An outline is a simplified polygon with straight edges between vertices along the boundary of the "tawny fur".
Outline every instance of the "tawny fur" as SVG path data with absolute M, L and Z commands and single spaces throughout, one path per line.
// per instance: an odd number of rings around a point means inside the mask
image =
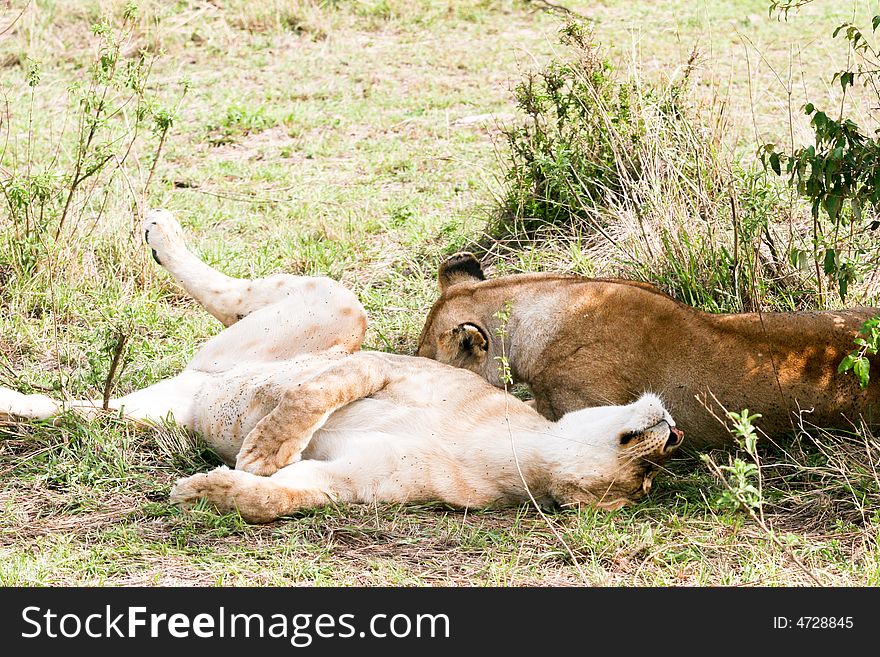
M 178 480 L 170 495 L 175 502 L 189 506 L 203 497 L 222 510 L 237 509 L 248 521 L 263 522 L 328 502 L 402 502 L 441 501 L 460 508 L 522 503 L 531 496 L 541 503 L 585 504 L 612 509 L 645 495 L 659 464 L 679 446 L 682 437 L 658 396 L 644 395 L 631 404 L 583 409 L 551 422 L 525 404 L 472 373 L 423 358 L 359 351 L 367 326 L 364 310 L 352 292 L 330 279 L 281 275 L 259 280 L 230 279 L 209 267 L 186 249 L 180 227 L 167 211 L 151 211 L 144 222 L 146 239 L 157 261 L 168 269 L 179 283 L 227 328 L 206 343 L 180 375 L 112 401 L 110 406 L 135 419 L 156 423 L 171 415 L 178 425 L 200 434 L 230 466 Z M 0 389 L 0 415 L 47 418 L 69 407 L 93 415 L 101 403 L 85 400 L 61 404 L 47 397 Z
M 880 423 L 880 385 L 861 389 L 852 375 L 836 373 L 841 359 L 854 348 L 853 341 L 862 322 L 880 313 L 876 307 L 824 312 L 709 314 L 680 303 L 647 284 L 552 274 L 522 274 L 484 280 L 477 264 L 466 262 L 467 276 L 460 271 L 467 257 L 457 257 L 450 275 L 441 270 L 441 295 L 432 308 L 421 333 L 417 354 L 476 372 L 495 385 L 500 385 L 497 357 L 505 353 L 516 381 L 530 386 L 538 412 L 553 420 L 584 406 L 625 403 L 647 390 L 660 394 L 695 448 L 733 445 L 732 433 L 725 428 L 725 410 L 759 412 L 758 428 L 776 439 L 790 434 L 802 419 L 815 426 L 849 428 L 863 420 L 874 426 Z M 872 371 L 880 371 L 880 358 L 872 358 Z M 503 349 L 499 335 L 505 315 Z

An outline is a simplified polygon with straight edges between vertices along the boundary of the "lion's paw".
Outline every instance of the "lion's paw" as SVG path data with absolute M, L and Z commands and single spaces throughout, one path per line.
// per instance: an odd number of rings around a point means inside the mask
M 57 414 L 59 409 L 57 403 L 47 396 L 38 394 L 26 395 L 5 387 L 0 387 L 0 419 L 27 418 L 45 418 Z
M 287 425 L 276 422 L 268 423 L 265 417 L 245 438 L 236 459 L 235 469 L 261 476 L 270 476 L 279 470 L 293 463 L 300 461 L 303 448 L 308 443 L 314 431 L 310 430 L 301 435 Z
M 272 460 L 268 460 L 259 455 L 244 455 L 240 453 L 236 460 L 235 469 L 251 473 L 260 476 L 269 476 L 277 472 L 280 468 L 276 466 Z
M 210 472 L 198 474 L 179 480 L 171 490 L 170 496 L 171 502 L 184 507 L 192 507 L 202 498 L 223 513 L 238 511 L 243 519 L 249 522 L 260 523 L 269 522 L 285 514 L 291 505 L 290 495 L 270 479 L 235 470 L 222 466 Z
M 246 445 L 239 451 L 234 469 L 261 476 L 270 476 L 291 463 L 300 460 L 298 456 L 292 459 L 282 459 L 283 444 L 280 451 L 277 446 L 273 449 L 265 449 L 258 443 Z
M 179 223 L 168 210 L 160 209 L 155 209 L 147 212 L 142 223 L 145 241 L 151 249 L 153 257 L 158 264 L 162 265 L 168 261 L 175 249 L 185 248 L 185 239 L 183 231 Z
M 200 499 L 205 499 L 212 503 L 217 504 L 227 498 L 234 485 L 233 471 L 225 466 L 221 466 L 209 472 L 196 474 L 189 477 L 179 479 L 172 488 L 170 492 L 170 499 L 172 503 L 185 507 L 194 506 Z

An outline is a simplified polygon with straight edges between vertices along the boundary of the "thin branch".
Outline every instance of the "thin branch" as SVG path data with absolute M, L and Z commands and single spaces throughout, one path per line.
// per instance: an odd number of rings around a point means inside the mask
M 149 189 L 156 169 L 161 156 L 162 149 L 165 143 L 170 126 L 170 123 L 163 126 L 153 162 L 149 171 L 148 176 L 143 189 L 143 197 L 145 203 L 148 196 Z
M 550 2 L 547 0 L 532 0 L 536 3 L 542 5 L 546 10 L 568 16 L 574 16 L 583 20 L 589 20 L 588 17 L 568 8 L 568 7 Z
M 25 4 L 22 9 L 19 13 L 11 22 L 11 23 L 0 31 L 0 36 L 4 35 L 12 29 L 23 15 L 30 5 L 32 0 L 28 0 Z
M 106 411 L 109 409 L 109 403 L 113 386 L 113 381 L 123 353 L 125 345 L 128 339 L 128 335 L 121 330 L 117 334 L 113 355 L 109 371 L 104 384 L 102 405 L 102 409 Z

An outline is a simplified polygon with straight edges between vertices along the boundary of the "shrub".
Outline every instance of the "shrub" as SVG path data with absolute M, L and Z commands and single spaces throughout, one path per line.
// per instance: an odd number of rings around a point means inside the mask
M 589 272 L 649 281 L 689 304 L 714 312 L 765 309 L 792 310 L 826 306 L 831 301 L 822 297 L 810 241 L 809 219 L 801 207 L 792 208 L 783 184 L 756 163 L 727 152 L 721 121 L 711 126 L 712 105 L 693 107 L 690 79 L 698 56 L 693 52 L 681 76 L 664 87 L 647 82 L 635 74 L 622 76 L 604 54 L 593 33 L 584 23 L 568 22 L 559 31 L 564 54 L 537 73 L 527 74 L 514 92 L 522 121 L 503 129 L 504 202 L 488 228 L 495 240 L 539 241 L 544 249 L 559 245 L 570 254 L 572 241 L 584 249 Z M 870 258 L 867 250 L 849 249 L 850 257 Z
M 0 189 L 7 211 L 0 224 L 0 265 L 23 281 L 45 270 L 62 271 L 66 260 L 75 257 L 73 250 L 65 247 L 81 234 L 91 235 L 106 217 L 111 198 L 120 186 L 130 199 L 130 215 L 136 223 L 177 109 L 164 106 L 149 88 L 150 71 L 156 56 L 143 49 L 132 52 L 133 35 L 137 24 L 137 8 L 129 3 L 118 24 L 105 17 L 91 26 L 93 56 L 86 72 L 70 79 L 65 97 L 49 99 L 41 86 L 43 71 L 39 62 L 29 61 L 21 88 L 26 90 L 28 106 L 21 112 L 10 113 L 8 105 L 4 122 L 25 138 L 7 142 L 0 157 L 4 174 Z M 43 109 L 49 103 L 68 108 L 59 127 Z M 138 160 L 138 152 L 146 148 L 148 160 Z

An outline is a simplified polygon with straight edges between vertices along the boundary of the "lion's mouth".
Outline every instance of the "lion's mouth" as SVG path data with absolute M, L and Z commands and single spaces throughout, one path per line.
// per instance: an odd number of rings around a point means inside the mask
M 669 435 L 664 445 L 663 450 L 664 454 L 670 453 L 676 449 L 682 444 L 684 436 L 684 432 L 674 426 L 669 426 Z

